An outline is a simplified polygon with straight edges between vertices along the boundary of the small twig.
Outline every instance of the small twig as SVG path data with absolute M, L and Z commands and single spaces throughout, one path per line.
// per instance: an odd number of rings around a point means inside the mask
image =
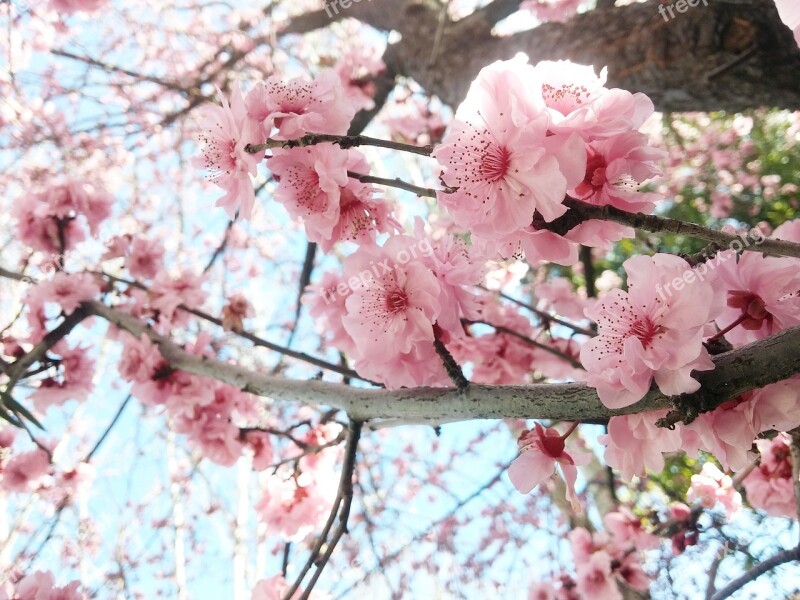
M 363 183 L 372 183 L 400 189 L 414 193 L 418 196 L 436 198 L 437 196 L 437 190 L 430 188 L 420 187 L 397 178 L 392 179 L 379 177 L 347 171 L 348 177 L 355 179 Z M 448 190 L 439 190 L 443 192 L 448 192 Z
M 530 311 L 538 316 L 542 320 L 542 324 L 546 325 L 551 322 L 570 328 L 576 333 L 592 337 L 597 336 L 596 332 L 590 330 L 550 314 L 503 292 L 498 290 L 497 294 L 502 298 Z M 482 286 L 477 286 L 481 289 L 492 292 L 494 290 L 490 290 Z
M 438 355 L 442 360 L 445 369 L 450 379 L 456 386 L 459 391 L 463 393 L 469 388 L 470 382 L 464 375 L 460 366 L 442 341 L 437 330 L 439 326 L 435 326 L 434 331 L 434 347 Z
M 514 337 L 527 344 L 545 351 L 565 360 L 571 364 L 574 368 L 583 369 L 583 366 L 580 361 L 562 352 L 557 349 L 532 339 L 512 329 L 502 326 L 493 324 L 487 321 L 479 320 L 462 320 L 462 323 L 469 324 L 481 324 L 489 326 L 495 329 L 499 333 L 503 333 Z
M 796 547 L 791 549 L 782 551 L 752 568 L 717 592 L 711 598 L 711 600 L 723 600 L 729 597 L 734 593 L 759 577 L 763 574 L 784 563 L 800 560 L 800 547 Z
M 300 600 L 307 600 L 320 575 L 330 558 L 338 542 L 347 529 L 347 525 L 353 494 L 353 484 L 352 480 L 356 464 L 356 455 L 358 443 L 361 435 L 362 421 L 353 420 L 350 424 L 345 450 L 345 454 L 339 486 L 339 490 L 328 520 L 303 568 L 290 588 L 284 596 L 283 600 L 290 600 L 300 587 L 304 578 L 312 566 L 316 564 L 316 569 L 308 585 L 300 597 Z M 328 535 L 338 514 L 339 523 L 329 542 Z M 320 557 L 322 547 L 327 543 L 325 553 Z
M 89 463 L 93 456 L 98 450 L 118 421 L 126 407 L 132 398 L 130 393 L 125 399 L 118 409 L 109 425 L 90 451 L 83 460 L 84 463 Z
M 215 250 L 208 262 L 203 270 L 203 274 L 207 273 L 212 268 L 216 261 L 223 253 L 227 246 L 232 228 L 235 222 L 234 220 L 230 220 L 227 225 L 222 240 Z
M 429 156 L 433 151 L 433 145 L 418 146 L 360 135 L 337 135 L 310 133 L 302 137 L 292 140 L 280 140 L 268 139 L 265 143 L 257 145 L 249 144 L 245 147 L 245 152 L 256 153 L 275 148 L 290 148 L 310 146 L 322 143 L 334 143 L 345 149 L 360 146 L 368 146 L 379 147 L 412 153 L 418 155 Z

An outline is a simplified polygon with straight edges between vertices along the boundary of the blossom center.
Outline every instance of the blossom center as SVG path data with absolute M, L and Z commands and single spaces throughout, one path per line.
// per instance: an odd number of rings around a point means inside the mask
M 589 98 L 590 94 L 586 87 L 573 84 L 563 84 L 559 86 L 555 86 L 545 83 L 542 87 L 543 96 L 547 106 L 560 112 L 562 115 L 567 116 L 582 104 L 585 100 Z
M 405 311 L 409 307 L 408 297 L 404 290 L 397 289 L 390 292 L 386 297 L 386 307 L 389 312 L 393 314 Z
M 628 334 L 636 337 L 641 341 L 642 345 L 647 350 L 657 335 L 663 332 L 663 327 L 656 325 L 650 318 L 646 317 L 645 318 L 637 321 L 632 324 Z
M 507 174 L 511 160 L 511 152 L 504 146 L 499 146 L 495 144 L 490 144 L 482 158 L 480 170 L 481 174 L 487 181 L 492 182 L 500 180 Z

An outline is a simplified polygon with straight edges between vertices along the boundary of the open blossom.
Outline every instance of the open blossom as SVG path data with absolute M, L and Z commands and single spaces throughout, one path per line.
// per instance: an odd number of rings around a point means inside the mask
M 703 413 L 689 425 L 682 429 L 683 433 L 693 432 L 697 435 L 698 447 L 712 454 L 725 469 L 739 470 L 746 467 L 753 459 L 750 449 L 757 432 L 752 413 L 753 409 L 752 403 L 733 400 L 725 403 L 710 412 Z M 683 448 L 687 446 L 684 440 Z
M 667 410 L 663 410 L 613 417 L 608 422 L 608 433 L 598 437 L 598 442 L 607 446 L 603 458 L 609 466 L 618 470 L 624 478 L 630 480 L 634 475 L 643 476 L 646 470 L 660 472 L 664 466 L 663 453 L 675 451 L 681 447 L 681 435 L 679 431 L 656 427 L 655 422 L 666 414 Z
M 604 88 L 607 70 L 603 69 L 599 76 L 595 74 L 594 67 L 563 61 L 542 61 L 536 64 L 533 70 L 536 93 L 541 95 L 551 119 L 550 129 L 554 132 L 576 132 L 587 141 L 602 139 L 637 130 L 654 112 L 653 102 L 643 93 L 633 94 L 625 90 Z
M 310 314 L 313 318 L 318 332 L 322 335 L 336 348 L 348 354 L 354 352 L 354 343 L 348 332 L 344 328 L 342 320 L 347 313 L 346 300 L 352 290 L 343 275 L 332 271 L 325 271 L 318 282 L 309 286 L 301 301 L 307 306 Z
M 692 475 L 690 488 L 687 494 L 687 501 L 691 502 L 698 500 L 703 507 L 710 509 L 715 507 L 718 501 L 722 504 L 728 517 L 731 518 L 742 506 L 741 494 L 732 486 L 731 476 L 723 474 L 713 462 L 706 462 L 703 466 L 700 473 Z
M 40 306 L 46 303 L 51 302 L 58 304 L 66 314 L 72 314 L 82 302 L 96 299 L 100 293 L 100 288 L 95 278 L 87 273 L 69 274 L 59 270 L 50 280 L 40 282 L 28 292 L 28 304 L 32 306 Z
M 603 518 L 603 522 L 607 530 L 616 544 L 620 546 L 631 544 L 638 550 L 644 550 L 656 548 L 660 545 L 661 541 L 658 537 L 649 532 L 644 529 L 641 518 L 636 515 L 626 506 L 620 506 L 617 510 L 607 513 Z
M 356 110 L 371 109 L 374 105 L 373 97 L 376 91 L 376 86 L 374 80 L 377 75 L 385 70 L 385 65 L 374 47 L 360 46 L 348 46 L 336 64 L 333 68 L 341 80 L 347 98 Z
M 623 265 L 628 275 L 628 291 L 612 290 L 586 314 L 598 323 L 598 335 L 585 343 L 581 351 L 581 362 L 588 372 L 588 384 L 596 388 L 601 401 L 610 408 L 620 408 L 635 403 L 645 396 L 653 380 L 664 394 L 673 395 L 696 391 L 701 384 L 691 377 L 691 371 L 712 369 L 713 365 L 702 343 L 706 324 L 713 315 L 713 290 L 711 284 L 697 277 L 685 260 L 671 255 L 657 254 L 652 257 L 638 256 L 626 260 Z M 667 286 L 677 278 L 686 284 L 679 291 Z
M 433 155 L 443 167 L 442 180 L 445 185 L 458 189 L 454 193 L 440 192 L 437 199 L 449 211 L 457 225 L 485 238 L 497 239 L 530 225 L 536 211 L 548 222 L 567 211 L 562 203 L 566 190 L 579 182 L 584 172 L 583 140 L 577 135 L 548 135 L 549 117 L 541 104 L 534 104 L 524 84 L 533 78 L 532 67 L 522 60 L 515 60 L 499 61 L 482 69 L 457 112 L 452 128 Z
M 729 250 L 716 257 L 714 262 L 718 265 L 714 272 L 717 285 L 727 290 L 726 306 L 716 320 L 718 327 L 726 331 L 725 338 L 735 346 L 743 345 L 771 335 L 800 322 L 800 270 L 797 259 L 768 257 L 755 252 L 746 252 L 737 259 L 733 250 Z
M 370 168 L 363 155 L 355 150 L 344 150 L 332 144 L 319 144 L 315 146 L 273 150 L 273 156 L 267 160 L 267 166 L 279 182 L 274 198 L 285 207 L 291 216 L 302 221 L 309 240 L 319 243 L 325 253 L 329 251 L 335 242 L 346 240 L 365 242 L 374 239 L 376 233 L 389 231 L 394 222 L 390 220 L 388 205 L 373 198 L 376 188 L 349 177 L 348 171 L 368 173 Z
M 244 148 L 249 144 L 259 144 L 263 141 L 258 124 L 248 116 L 239 85 L 235 82 L 231 94 L 230 101 L 219 91 L 221 105 L 206 106 L 201 109 L 199 127 L 201 131 L 199 138 L 203 146 L 201 154 L 193 159 L 193 166 L 208 170 L 208 179 L 223 189 L 227 193 L 217 201 L 216 205 L 224 208 L 229 217 L 234 218 L 237 208 L 243 218 L 247 219 L 251 217 L 255 199 L 254 187 L 249 176 L 257 174 L 257 166 L 263 157 L 263 153 L 249 153 Z
M 269 77 L 265 82 L 258 84 L 247 94 L 246 109 L 251 119 L 260 124 L 262 136 L 285 140 L 298 138 L 308 133 L 321 133 L 339 135 L 345 134 L 356 111 L 355 105 L 348 99 L 338 75 L 334 71 L 327 70 L 320 73 L 312 82 L 300 77 L 285 81 L 276 76 Z M 278 128 L 277 133 L 271 134 L 272 127 Z
M 545 428 L 537 422 L 532 430 L 524 430 L 518 440 L 520 454 L 509 467 L 509 478 L 516 489 L 522 493 L 529 493 L 532 489 L 552 476 L 557 464 L 560 469 L 566 483 L 567 497 L 575 511 L 580 511 L 580 506 L 574 488 L 577 477 L 577 466 L 588 464 L 590 455 L 582 453 L 566 453 L 565 448 L 565 441 L 572 429 L 563 435 L 553 428 Z
M 408 353 L 419 343 L 433 344 L 434 338 L 433 326 L 441 310 L 439 299 L 440 287 L 435 275 L 419 260 L 423 250 L 418 248 L 416 239 L 405 235 L 391 236 L 383 247 L 365 245 L 344 260 L 345 275 L 356 284 L 346 301 L 347 314 L 343 319 L 344 328 L 356 343 L 358 357 L 367 357 L 375 361 L 389 361 L 398 354 Z
M 529 382 L 536 354 L 536 348 L 517 337 L 502 331 L 488 332 L 478 335 L 479 325 L 466 327 L 467 335 L 455 341 L 452 351 L 458 362 L 471 362 L 473 366 L 472 380 L 477 383 L 496 384 L 519 384 Z M 476 321 L 481 321 L 496 327 L 502 327 L 530 338 L 535 337 L 532 325 L 528 319 L 512 308 L 488 299 L 481 307 Z
M 797 505 L 792 474 L 791 456 L 789 447 L 791 440 L 787 434 L 781 432 L 772 440 L 756 440 L 761 459 L 760 464 L 745 478 L 744 483 L 748 502 L 753 506 L 763 510 L 769 515 L 797 518 Z
M 473 237 L 473 245 L 484 255 L 490 258 L 497 258 L 518 260 L 524 257 L 531 265 L 536 265 L 542 262 L 552 262 L 569 267 L 578 261 L 578 245 L 564 237 L 545 229 L 538 229 L 535 223 L 533 225 L 520 229 L 498 239 L 485 239 L 478 237 Z
M 665 157 L 664 151 L 649 147 L 647 137 L 642 133 L 631 131 L 606 139 L 589 142 L 586 146 L 587 161 L 584 179 L 569 193 L 575 198 L 594 205 L 609 205 L 632 212 L 653 212 L 655 202 L 663 197 L 656 193 L 639 192 L 638 188 L 641 183 L 661 173 L 655 162 Z

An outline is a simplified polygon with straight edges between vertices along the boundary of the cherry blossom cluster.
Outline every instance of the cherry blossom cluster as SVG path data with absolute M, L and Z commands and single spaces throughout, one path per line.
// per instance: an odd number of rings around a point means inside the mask
M 17 222 L 16 230 L 20 240 L 34 249 L 50 255 L 59 255 L 74 248 L 89 235 L 96 237 L 101 223 L 110 216 L 114 198 L 103 189 L 84 181 L 69 181 L 31 194 L 16 205 L 13 215 Z
M 84 600 L 88 597 L 80 591 L 80 582 L 74 581 L 62 587 L 56 585 L 54 575 L 50 572 L 38 571 L 26 576 L 13 576 L 0 587 L 0 600 Z
M 633 234 L 631 230 L 612 223 L 588 221 L 571 228 L 565 237 L 548 230 L 547 224 L 569 213 L 563 201 L 567 195 L 594 205 L 610 205 L 627 211 L 652 212 L 660 195 L 638 190 L 640 184 L 660 173 L 655 163 L 664 156 L 663 151 L 649 147 L 647 137 L 637 130 L 653 112 L 652 102 L 644 95 L 604 87 L 605 71 L 598 77 L 593 69 L 565 61 L 538 63 L 535 67 L 519 56 L 515 60 L 495 62 L 481 71 L 456 113 L 452 128 L 432 154 L 443 167 L 442 181 L 450 188 L 438 193 L 438 200 L 460 228 L 471 232 L 474 242 L 490 257 L 498 253 L 506 258 L 522 252 L 533 265 L 543 260 L 570 266 L 577 261 L 578 244 L 601 246 Z
M 582 527 L 575 528 L 568 534 L 575 566 L 575 575 L 564 573 L 556 585 L 549 582 L 535 583 L 529 591 L 529 599 L 546 600 L 564 599 L 585 600 L 600 598 L 618 600 L 623 598 L 622 584 L 635 590 L 645 591 L 649 588 L 650 578 L 641 565 L 641 552 L 658 547 L 660 540 L 643 530 L 641 519 L 623 506 L 620 510 L 607 513 L 603 519 L 606 530 L 593 533 Z
M 260 471 L 267 468 L 272 462 L 272 445 L 268 434 L 259 430 L 241 431 L 247 424 L 259 422 L 261 418 L 255 398 L 233 387 L 214 380 L 171 369 L 159 352 L 158 347 L 145 336 L 138 339 L 126 333 L 119 333 L 123 346 L 119 367 L 120 374 L 123 379 L 132 383 L 132 394 L 146 406 L 163 406 L 174 430 L 187 436 L 190 443 L 200 449 L 203 455 L 217 464 L 230 467 L 239 459 L 246 447 L 253 454 L 253 468 Z M 208 355 L 208 338 L 202 337 L 190 349 L 200 355 Z

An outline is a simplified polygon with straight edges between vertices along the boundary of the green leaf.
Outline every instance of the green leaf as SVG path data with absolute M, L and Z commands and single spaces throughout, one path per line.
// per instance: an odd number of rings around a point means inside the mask
M 9 394 L 5 392 L 0 392 L 0 397 L 2 397 L 3 404 L 15 414 L 18 419 L 20 415 L 33 424 L 44 432 L 44 428 L 38 420 L 34 417 L 32 413 L 18 402 Z M 20 427 L 22 426 L 21 419 L 20 421 Z

